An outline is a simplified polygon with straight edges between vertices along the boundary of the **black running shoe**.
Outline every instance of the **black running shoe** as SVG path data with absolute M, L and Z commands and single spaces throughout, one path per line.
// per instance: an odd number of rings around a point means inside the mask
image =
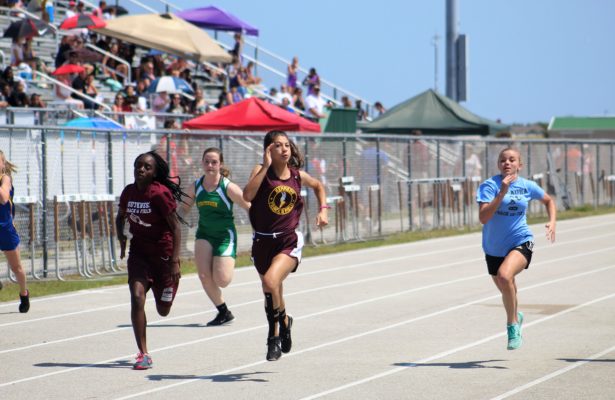
M 293 322 L 293 317 L 287 314 L 288 320 L 288 326 L 284 326 L 283 324 L 280 324 L 281 349 L 282 353 L 286 353 L 290 352 L 292 345 L 291 330 Z
M 281 340 L 279 336 L 274 336 L 267 339 L 267 345 L 268 349 L 266 359 L 269 361 L 275 361 L 279 359 L 282 355 L 281 348 Z
M 29 290 L 25 296 L 20 295 L 20 299 L 19 312 L 22 313 L 26 313 L 28 312 L 30 307 L 29 296 Z
M 218 313 L 216 317 L 212 320 L 207 323 L 207 326 L 218 326 L 231 322 L 235 318 L 233 314 L 228 310 L 227 309 L 226 313 Z

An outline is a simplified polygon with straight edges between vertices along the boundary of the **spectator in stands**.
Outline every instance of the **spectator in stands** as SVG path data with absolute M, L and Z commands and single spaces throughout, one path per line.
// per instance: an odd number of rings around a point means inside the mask
M 67 10 L 65 12 L 65 17 L 68 18 L 72 17 L 78 14 L 75 1 L 69 1 Z
M 79 109 L 83 109 L 84 105 L 83 101 L 71 97 L 72 91 L 64 86 L 72 87 L 72 76 L 68 75 L 61 75 L 55 78 L 63 85 L 56 84 L 54 90 L 55 97 L 59 100 L 62 101 L 68 105 L 72 105 Z
M 98 91 L 95 85 L 95 78 L 93 74 L 85 74 L 84 72 L 85 77 L 85 81 L 83 87 L 83 93 L 90 97 L 94 99 L 98 99 Z M 97 109 L 100 107 L 94 102 L 83 98 L 84 103 L 84 107 L 88 109 Z
M 64 62 L 64 64 L 70 64 L 79 65 L 83 66 L 88 74 L 94 73 L 94 69 L 93 65 L 86 63 L 81 62 L 79 58 L 79 51 L 84 50 L 84 39 L 80 37 L 76 37 L 72 42 L 71 50 L 68 53 L 69 56 L 67 61 Z
M 360 121 L 366 120 L 366 113 L 364 109 L 363 110 L 362 102 L 360 99 L 356 99 L 355 102 L 355 108 L 358 110 L 357 115 L 357 120 Z
M 11 107 L 29 107 L 29 99 L 27 93 L 26 95 L 25 86 L 23 82 L 18 82 L 15 87 L 8 99 L 8 102 Z
M 131 106 L 127 104 L 126 103 L 124 95 L 121 93 L 117 93 L 115 97 L 114 102 L 112 106 L 112 111 L 115 112 L 131 112 L 132 110 Z
M 292 113 L 295 113 L 294 109 L 292 108 L 290 104 L 290 100 L 286 97 L 283 97 L 281 101 L 280 107 L 283 109 Z
M 352 108 L 352 104 L 348 96 L 343 96 L 341 99 L 342 107 L 346 109 L 348 109 Z
M 171 102 L 167 110 L 166 111 L 167 113 L 180 114 L 184 114 L 188 113 L 183 103 L 182 96 L 178 93 L 176 93 L 171 95 Z
M 137 96 L 147 96 L 147 91 L 150 85 L 150 81 L 146 78 L 142 78 L 137 81 L 136 92 Z
M 15 36 L 12 40 L 10 51 L 11 51 L 10 64 L 11 66 L 15 67 L 19 66 L 20 63 L 24 62 L 24 55 L 23 48 L 22 39 Z
M 100 1 L 99 2 L 99 7 L 94 9 L 92 12 L 92 14 L 100 18 L 100 19 L 104 19 L 104 14 L 103 16 L 104 10 L 107 6 L 107 5 L 106 1 L 102 0 Z
M 228 105 L 237 103 L 243 100 L 243 97 L 240 91 L 238 90 L 239 88 L 235 86 L 231 88 L 229 92 L 227 94 L 226 104 L 228 104 Z
M 325 118 L 324 110 L 326 102 L 320 95 L 320 86 L 313 86 L 313 93 L 308 95 L 305 100 L 306 108 L 306 112 L 309 117 L 315 120 L 317 120 L 321 118 Z
M 276 98 L 276 104 L 282 104 L 283 99 L 285 98 L 287 99 L 289 104 L 292 102 L 292 96 L 288 91 L 287 85 L 285 84 L 281 84 L 280 89 L 275 98 Z
M 383 115 L 386 111 L 385 107 L 384 107 L 380 101 L 376 101 L 374 104 L 374 107 L 379 116 Z
M 279 105 L 280 103 L 278 99 L 278 92 L 276 88 L 274 87 L 272 87 L 269 91 L 269 97 L 265 99 L 268 103 Z
M 155 70 L 154 65 L 152 59 L 148 59 L 148 60 L 141 64 L 140 69 L 139 79 L 141 79 L 146 78 L 150 80 L 150 82 L 155 80 L 156 78 Z
M 43 15 L 47 14 L 47 19 L 43 18 L 46 21 L 50 23 L 54 23 L 55 18 L 54 16 L 55 12 L 54 8 L 54 4 L 53 0 L 46 0 L 45 3 L 45 12 Z
M 59 46 L 57 52 L 55 59 L 55 67 L 57 68 L 62 65 L 63 65 L 66 60 L 68 52 L 72 47 L 72 43 L 76 38 L 73 36 L 62 36 L 62 38 Z
M 317 73 L 315 68 L 310 68 L 309 73 L 304 79 L 302 83 L 305 87 L 306 85 L 308 89 L 308 96 L 314 93 L 314 88 L 316 87 L 320 87 L 320 79 L 318 74 Z
M 201 115 L 207 112 L 208 107 L 207 103 L 204 98 L 202 89 L 196 87 L 195 94 L 195 99 L 191 103 L 189 113 L 196 115 Z
M 246 85 L 258 85 L 262 82 L 262 78 L 258 77 L 254 75 L 254 66 L 255 66 L 254 62 L 250 61 L 243 70 L 244 74 L 244 80 Z
M 228 67 L 229 90 L 235 89 L 241 94 L 242 98 L 247 91 L 245 82 L 243 79 L 241 63 L 237 57 L 233 57 L 233 63 Z
M 294 108 L 303 111 L 305 111 L 306 108 L 305 103 L 303 97 L 303 92 L 301 88 L 300 87 L 296 87 L 294 93 L 293 92 L 292 104 Z
M 187 62 L 184 58 L 178 57 L 166 67 L 166 71 L 169 75 L 171 71 L 177 70 L 180 75 L 184 70 L 189 69 L 189 66 Z
M 113 79 L 119 82 L 123 82 L 128 73 L 128 68 L 126 64 L 124 64 L 109 56 L 105 55 L 102 61 L 104 73 Z M 117 42 L 113 42 L 110 47 L 109 51 L 112 55 L 116 57 L 121 58 L 119 54 L 119 45 Z
M 84 5 L 83 1 L 78 1 L 76 6 L 76 10 L 77 14 L 81 14 L 85 13 Z
M 193 87 L 194 90 L 195 83 L 193 80 L 191 72 L 191 69 L 186 68 L 180 73 L 179 77 L 184 80 Z
M 10 85 L 12 91 L 13 90 L 14 90 L 17 84 L 17 83 L 22 80 L 19 78 L 15 78 L 12 67 L 8 66 L 9 67 L 6 67 L 2 73 L 2 81 L 3 81 Z
M 171 101 L 167 92 L 166 91 L 164 92 L 158 92 L 154 98 L 152 106 L 152 110 L 157 113 L 159 113 L 163 112 L 168 108 Z
M 11 94 L 12 90 L 9 84 L 1 80 L 0 85 L 0 108 L 5 108 L 9 106 L 9 104 L 8 100 Z
M 30 98 L 30 107 L 37 108 L 46 108 L 46 104 L 45 103 L 42 99 L 41 95 L 37 93 L 33 93 Z
M 243 51 L 243 38 L 241 34 L 242 33 L 235 33 L 234 36 L 235 43 L 233 49 L 228 52 L 239 60 L 241 60 L 241 55 Z
M 130 84 L 124 87 L 125 103 L 132 108 L 133 111 L 135 111 L 137 106 L 138 106 L 138 102 L 139 96 L 138 97 L 135 90 L 135 86 L 132 84 Z
M 287 68 L 287 85 L 289 93 L 293 95 L 295 90 L 297 87 L 297 75 L 299 67 L 298 59 L 295 55 Z
M 50 73 L 46 66 L 37 56 L 32 47 L 32 38 L 27 38 L 23 46 L 24 63 L 28 65 L 29 70 L 32 74 L 32 79 L 36 79 L 36 71 L 41 71 L 45 73 Z

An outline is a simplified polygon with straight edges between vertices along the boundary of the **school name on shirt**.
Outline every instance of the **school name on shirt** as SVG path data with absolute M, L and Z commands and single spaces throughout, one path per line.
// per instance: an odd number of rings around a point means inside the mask
M 509 191 L 508 193 L 512 195 L 523 195 L 528 193 L 528 190 L 525 188 L 519 188 L 510 190 Z
M 212 201 L 204 201 L 206 200 L 197 202 L 197 206 L 200 207 L 208 206 L 212 207 L 217 208 L 218 204 L 216 202 Z
M 524 213 L 524 211 L 496 211 L 495 215 L 506 216 L 522 216 Z
M 127 205 L 127 213 L 138 214 L 150 214 L 152 211 L 150 206 L 150 202 L 143 202 L 129 201 Z

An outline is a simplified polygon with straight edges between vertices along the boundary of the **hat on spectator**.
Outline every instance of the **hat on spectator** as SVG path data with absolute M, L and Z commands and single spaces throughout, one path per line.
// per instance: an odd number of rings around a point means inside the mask
M 75 1 L 69 1 L 69 7 L 72 7 L 76 5 Z

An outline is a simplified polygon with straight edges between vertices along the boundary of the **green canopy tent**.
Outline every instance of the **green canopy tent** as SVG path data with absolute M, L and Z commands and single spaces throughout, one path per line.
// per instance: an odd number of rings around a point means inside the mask
M 389 109 L 385 114 L 370 122 L 358 123 L 358 127 L 365 133 L 398 133 L 409 134 L 415 130 L 419 130 L 425 135 L 488 135 L 507 130 L 509 126 L 477 116 L 452 100 L 430 89 Z

